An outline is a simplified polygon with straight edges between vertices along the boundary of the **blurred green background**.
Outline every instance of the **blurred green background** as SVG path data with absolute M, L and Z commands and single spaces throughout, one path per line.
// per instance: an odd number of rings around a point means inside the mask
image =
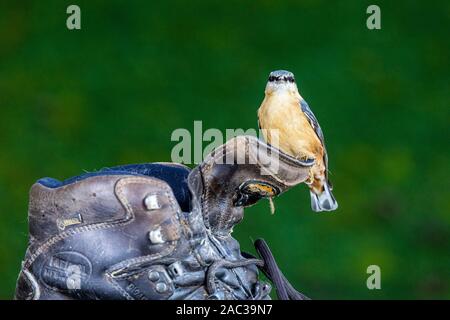
M 382 30 L 371 31 L 366 28 L 366 9 L 373 1 L 172 1 L 76 1 L 1 1 L 0 10 L 0 298 L 11 299 L 27 242 L 27 205 L 29 188 L 39 177 L 50 176 L 60 179 L 114 165 L 170 160 L 172 130 L 179 128 L 193 129 L 193 120 L 203 120 L 203 128 L 257 128 L 256 111 L 262 99 L 268 72 L 284 68 L 295 73 L 301 92 L 315 112 L 325 133 L 335 194 L 340 206 L 338 212 L 330 214 L 312 214 L 306 186 L 297 187 L 275 200 L 276 214 L 270 215 L 267 201 L 248 209 L 244 220 L 233 232 L 243 249 L 253 251 L 252 240 L 262 236 L 267 240 L 285 274 L 298 289 L 315 299 L 450 298 L 450 166 L 449 139 L 450 117 L 450 47 L 448 38 L 450 15 L 450 1 L 375 1 L 381 7 Z M 78 3 L 82 13 L 82 30 L 70 32 L 66 27 L 66 7 Z M 380 265 L 382 274 L 382 289 L 369 291 L 366 286 L 366 267 L 372 264 Z

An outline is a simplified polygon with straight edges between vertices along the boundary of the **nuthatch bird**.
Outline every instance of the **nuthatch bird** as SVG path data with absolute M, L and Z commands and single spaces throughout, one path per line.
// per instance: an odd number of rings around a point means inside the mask
M 323 133 L 315 116 L 299 92 L 293 75 L 290 71 L 279 70 L 270 73 L 265 90 L 265 97 L 258 111 L 258 118 L 259 126 L 266 142 L 297 159 L 315 161 L 310 170 L 310 177 L 306 182 L 310 189 L 312 210 L 317 212 L 337 210 L 338 205 L 331 192 L 332 186 L 328 178 L 328 158 L 325 146 Z

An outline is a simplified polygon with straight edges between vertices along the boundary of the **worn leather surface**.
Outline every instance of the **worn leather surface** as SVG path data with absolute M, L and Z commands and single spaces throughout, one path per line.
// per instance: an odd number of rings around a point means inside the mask
M 48 180 L 34 184 L 30 190 L 29 213 L 29 244 L 17 283 L 15 299 L 267 299 L 271 286 L 259 280 L 256 262 L 241 255 L 239 244 L 231 235 L 232 229 L 243 217 L 244 208 L 265 197 L 274 197 L 307 179 L 310 163 L 302 163 L 270 147 L 253 137 L 241 136 L 231 140 L 211 153 L 202 164 L 190 171 L 184 167 L 186 174 L 163 176 L 161 167 L 157 171 L 154 164 L 141 165 L 139 171 L 133 166 L 83 176 L 61 183 Z M 180 189 L 188 187 L 189 197 L 181 196 L 184 191 Z M 156 164 L 160 166 L 182 168 L 174 164 Z

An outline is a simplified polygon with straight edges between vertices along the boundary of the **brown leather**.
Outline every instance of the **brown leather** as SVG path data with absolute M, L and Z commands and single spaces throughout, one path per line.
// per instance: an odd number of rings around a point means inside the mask
M 109 174 L 86 177 L 55 188 L 47 187 L 40 183 L 33 185 L 30 192 L 29 213 L 29 231 L 30 241 L 17 284 L 16 299 L 267 299 L 271 287 L 259 280 L 256 263 L 242 257 L 238 243 L 231 235 L 232 228 L 243 218 L 244 208 L 265 197 L 273 197 L 306 180 L 312 163 L 304 163 L 281 153 L 253 137 L 236 137 L 217 149 L 188 174 L 188 186 L 191 196 L 190 212 L 183 212 L 170 186 L 164 181 L 151 176 L 131 174 Z
M 243 219 L 243 208 L 255 203 L 240 205 L 236 203 L 244 188 L 252 183 L 266 185 L 273 188 L 273 193 L 265 194 L 261 191 L 258 199 L 277 196 L 292 187 L 305 181 L 309 176 L 309 168 L 314 162 L 306 163 L 295 159 L 277 149 L 271 147 L 252 136 L 238 136 L 215 150 L 210 154 L 198 168 L 203 179 L 202 209 L 206 225 L 215 233 L 225 236 L 231 232 L 233 226 Z

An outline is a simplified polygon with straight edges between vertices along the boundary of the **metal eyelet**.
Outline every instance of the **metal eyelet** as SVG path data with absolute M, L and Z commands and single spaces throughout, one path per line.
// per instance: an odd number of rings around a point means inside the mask
M 146 196 L 144 200 L 144 204 L 147 210 L 151 211 L 152 210 L 156 210 L 161 208 L 161 205 L 159 204 L 158 197 L 156 194 L 152 194 L 147 196 Z

